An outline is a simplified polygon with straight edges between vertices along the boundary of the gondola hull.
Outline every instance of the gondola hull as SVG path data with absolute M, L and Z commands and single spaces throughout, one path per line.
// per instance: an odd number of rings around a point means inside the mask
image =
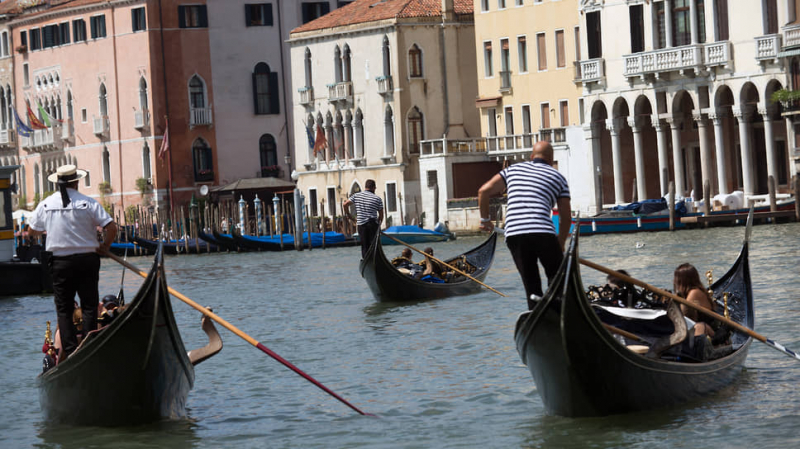
M 172 240 L 168 242 L 161 242 L 155 240 L 151 240 L 138 237 L 134 237 L 134 242 L 152 253 L 154 253 L 160 242 L 163 246 L 163 250 L 165 254 L 175 255 L 180 254 L 196 254 L 206 252 L 218 251 L 215 247 L 203 239 L 199 239 L 191 238 L 187 241 L 181 240 Z
M 377 301 L 391 302 L 415 301 L 473 294 L 479 291 L 484 287 L 469 278 L 449 283 L 431 283 L 415 279 L 397 270 L 385 256 L 380 239 L 376 238 L 365 257 L 361 260 L 360 271 Z M 487 275 L 494 258 L 497 236 L 493 233 L 486 241 L 477 247 L 463 254 L 471 264 L 478 268 L 471 276 L 482 282 Z M 451 264 L 458 257 L 444 261 Z
M 533 310 L 520 315 L 515 330 L 516 346 L 523 361 L 529 368 L 548 414 L 572 417 L 609 415 L 672 406 L 701 398 L 730 384 L 742 370 L 752 339 L 740 334 L 734 334 L 733 341 L 736 351 L 725 357 L 704 363 L 688 363 L 649 358 L 629 350 L 606 331 L 584 294 L 577 257 L 577 237 L 573 237 L 573 244 L 558 273 L 545 296 Z M 749 328 L 753 328 L 753 307 L 748 260 L 748 249 L 747 242 L 732 269 L 711 287 L 717 297 L 724 291 L 733 293 L 732 317 Z
M 177 328 L 169 299 L 160 250 L 152 269 L 140 290 L 124 311 L 109 325 L 84 342 L 68 359 L 37 377 L 40 394 L 40 402 L 48 423 L 54 422 L 71 424 L 105 426 L 125 425 L 184 417 L 187 397 L 194 380 L 194 371 Z

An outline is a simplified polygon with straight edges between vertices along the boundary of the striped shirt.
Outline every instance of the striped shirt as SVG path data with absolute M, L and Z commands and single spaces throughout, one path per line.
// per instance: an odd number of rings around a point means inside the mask
M 374 193 L 368 190 L 365 190 L 352 195 L 349 199 L 351 201 L 355 204 L 357 217 L 357 225 L 361 225 L 365 224 L 371 220 L 377 222 L 378 218 L 378 212 L 384 208 L 382 199 Z
M 567 181 L 564 176 L 551 166 L 542 162 L 529 161 L 512 165 L 500 172 L 506 184 L 508 192 L 508 198 L 505 225 L 505 237 L 523 234 L 534 233 L 549 233 L 556 234 L 555 227 L 551 218 L 551 212 L 556 203 L 558 198 L 569 198 L 570 194 Z

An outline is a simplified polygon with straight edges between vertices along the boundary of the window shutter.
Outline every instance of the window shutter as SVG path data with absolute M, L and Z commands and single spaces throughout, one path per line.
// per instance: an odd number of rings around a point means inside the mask
M 135 8 L 131 10 L 131 17 L 132 31 L 134 31 L 134 32 L 138 30 L 137 21 L 137 9 Z
M 91 37 L 94 38 L 97 36 L 97 32 L 96 27 L 97 22 L 95 18 L 93 17 L 91 18 L 90 19 L 90 25 Z
M 278 72 L 270 72 L 269 75 L 270 113 L 275 114 L 280 114 L 280 100 L 280 96 L 278 88 Z
M 259 111 L 258 102 L 259 104 L 258 79 L 257 81 L 258 74 L 255 72 L 251 74 L 252 76 L 252 92 L 254 104 L 254 114 L 258 115 Z
M 246 27 L 247 27 L 251 26 L 252 21 L 251 16 L 251 5 L 247 4 L 244 5 L 245 9 L 245 17 Z
M 268 26 L 273 26 L 273 17 L 272 4 L 265 4 L 264 6 L 263 4 L 264 12 L 264 24 Z
M 201 5 L 203 6 L 199 6 L 199 13 L 200 27 L 205 28 L 209 27 L 208 26 L 207 9 L 205 5 Z
M 181 28 L 186 28 L 186 27 L 185 6 L 180 5 L 178 6 L 179 26 Z

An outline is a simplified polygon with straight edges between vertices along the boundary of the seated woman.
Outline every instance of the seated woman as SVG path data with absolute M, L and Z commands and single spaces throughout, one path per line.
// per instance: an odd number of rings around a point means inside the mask
M 413 264 L 411 259 L 412 255 L 412 251 L 408 248 L 404 248 L 401 253 L 401 255 L 391 260 L 391 262 L 394 267 L 399 269 L 402 268 L 410 269 Z
M 684 263 L 675 269 L 674 274 L 673 288 L 675 294 L 684 298 L 688 301 L 703 308 L 714 311 L 713 303 L 707 292 L 702 284 L 698 271 L 692 264 Z M 695 322 L 694 331 L 695 336 L 707 335 L 713 337 L 715 332 L 710 325 L 715 321 L 711 317 L 685 305 L 681 305 L 681 310 L 684 315 Z
M 444 277 L 445 270 L 440 263 L 427 256 L 418 264 L 423 270 L 419 278 L 420 279 L 429 282 L 440 283 L 445 282 L 445 275 Z M 427 247 L 422 251 L 427 255 L 433 256 L 433 250 L 431 247 Z

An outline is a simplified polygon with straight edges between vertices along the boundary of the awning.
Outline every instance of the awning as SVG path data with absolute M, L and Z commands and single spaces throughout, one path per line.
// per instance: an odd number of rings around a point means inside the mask
M 210 190 L 217 193 L 227 193 L 235 191 L 254 190 L 260 190 L 279 191 L 292 190 L 295 188 L 295 184 L 275 177 L 262 177 L 260 178 L 243 178 L 226 185 L 213 187 Z
M 777 55 L 778 58 L 783 58 L 787 57 L 800 56 L 800 48 L 795 48 L 793 49 L 787 50 L 779 52 Z
M 493 107 L 498 105 L 501 98 L 501 96 L 496 96 L 498 97 L 494 97 L 478 98 L 475 103 L 477 109 Z

